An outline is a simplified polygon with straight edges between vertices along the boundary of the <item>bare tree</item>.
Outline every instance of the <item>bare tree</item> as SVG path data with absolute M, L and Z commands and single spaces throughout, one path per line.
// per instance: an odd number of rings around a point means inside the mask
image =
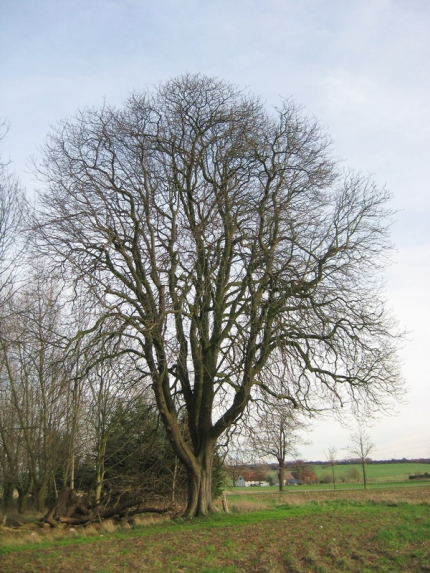
M 241 427 L 233 426 L 225 435 L 225 443 L 220 445 L 219 451 L 224 464 L 224 470 L 227 475 L 232 481 L 233 488 L 235 487 L 238 479 L 243 472 L 249 470 L 249 465 L 254 456 L 252 445 L 246 434 L 246 430 L 241 424 Z
M 94 334 L 104 319 L 116 322 L 115 332 L 134 339 L 140 347 L 132 350 L 142 372 L 147 376 L 172 447 L 187 470 L 189 487 L 186 515 L 202 515 L 211 510 L 212 463 L 218 438 L 241 416 L 255 389 L 307 409 L 345 405 L 374 409 L 400 391 L 393 330 L 380 299 L 375 271 L 383 264 L 388 242 L 385 204 L 390 195 L 367 179 L 351 173 L 340 174 L 329 155 L 329 142 L 314 121 L 307 120 L 289 100 L 271 117 L 258 100 L 221 81 L 189 74 L 161 85 L 154 93 L 134 94 L 121 110 L 106 107 L 80 112 L 74 120 L 62 122 L 49 138 L 41 171 L 46 181 L 34 226 L 36 247 L 73 280 L 84 282 L 105 312 L 92 329 Z M 187 436 L 180 429 L 182 407 L 186 407 Z M 294 368 L 298 376 L 283 378 L 282 368 Z M 282 392 L 274 391 L 272 381 L 279 378 Z
M 283 403 L 274 403 L 271 401 L 261 405 L 256 412 L 248 418 L 247 423 L 249 427 L 249 437 L 253 450 L 257 456 L 267 459 L 268 457 L 277 459 L 278 466 L 279 491 L 283 491 L 285 482 L 285 464 L 287 457 L 296 458 L 299 454 L 297 446 L 305 441 L 300 434 L 306 427 L 304 420 L 300 418 L 298 413 L 291 405 Z
M 135 386 L 136 370 L 130 371 L 131 363 L 127 363 L 126 356 L 122 356 L 122 359 L 109 359 L 102 362 L 88 373 L 86 384 L 88 389 L 87 404 L 88 413 L 87 426 L 94 432 L 96 482 L 95 487 L 95 501 L 97 505 L 101 503 L 106 468 L 108 440 L 121 424 L 127 412 L 127 404 L 142 396 Z M 112 351 L 101 348 L 100 352 L 112 354 Z M 123 408 L 118 408 L 118 404 L 122 404 Z M 124 448 L 124 439 L 120 446 Z
M 363 480 L 363 485 L 364 489 L 367 489 L 366 469 L 366 463 L 368 462 L 368 458 L 370 454 L 375 448 L 375 444 L 370 441 L 370 438 L 362 428 L 359 428 L 357 432 L 351 434 L 350 439 L 352 443 L 347 449 L 350 454 L 358 459 L 359 459 L 362 468 Z
M 60 308 L 58 302 L 58 288 L 54 281 L 34 272 L 27 275 L 27 285 L 7 301 L 7 315 L 0 340 L 0 366 L 2 399 L 0 405 L 0 436 L 9 466 L 9 475 L 14 477 L 13 486 L 18 490 L 20 511 L 24 511 L 28 494 L 34 492 L 38 511 L 43 511 L 46 492 L 61 453 L 60 449 L 62 421 L 65 417 L 65 408 L 68 379 L 61 360 Z
M 337 450 L 335 446 L 332 445 L 328 447 L 328 451 L 326 452 L 325 453 L 329 466 L 331 467 L 332 473 L 333 488 L 335 491 L 336 487 L 335 469 L 334 471 L 334 469 L 337 464 Z
M 25 206 L 24 195 L 18 178 L 10 172 L 6 163 L 2 161 L 0 156 L 0 303 L 6 299 L 10 294 L 14 280 L 14 272 L 16 264 L 20 251 L 19 247 L 21 236 L 23 218 L 25 211 Z M 0 135 L 0 142 L 5 135 Z M 4 125 L 0 123 L 0 131 Z

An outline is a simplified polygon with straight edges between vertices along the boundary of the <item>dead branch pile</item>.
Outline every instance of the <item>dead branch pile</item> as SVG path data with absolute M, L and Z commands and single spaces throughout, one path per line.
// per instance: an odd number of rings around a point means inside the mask
M 99 506 L 92 508 L 86 506 L 82 498 L 72 489 L 68 487 L 64 487 L 60 492 L 57 500 L 42 519 L 42 523 L 47 523 L 52 527 L 57 527 L 62 524 L 79 525 L 84 525 L 92 522 L 110 518 L 128 518 L 140 513 L 152 513 L 163 514 L 175 510 L 172 505 L 162 507 L 153 505 L 149 505 L 141 499 L 128 500 L 113 507 L 107 507 Z

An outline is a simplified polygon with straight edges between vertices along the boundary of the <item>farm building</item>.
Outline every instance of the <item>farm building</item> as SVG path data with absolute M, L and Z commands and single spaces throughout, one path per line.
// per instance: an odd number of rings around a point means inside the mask
M 251 471 L 247 471 L 249 472 L 244 472 L 237 478 L 236 483 L 236 487 L 245 487 L 266 486 L 271 485 L 266 481 L 261 479 L 261 476 L 258 475 L 257 472 Z

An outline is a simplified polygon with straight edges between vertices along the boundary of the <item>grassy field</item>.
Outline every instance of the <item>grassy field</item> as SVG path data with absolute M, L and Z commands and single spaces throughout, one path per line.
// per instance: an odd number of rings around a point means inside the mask
M 422 463 L 400 463 L 396 464 L 370 464 L 366 465 L 366 472 L 369 481 L 379 482 L 394 481 L 405 481 L 409 480 L 409 475 L 420 473 L 430 473 L 430 464 Z M 335 466 L 335 472 L 336 480 L 340 482 L 340 477 L 351 469 L 356 468 L 361 472 L 361 466 L 354 464 L 347 464 Z M 315 465 L 313 468 L 318 478 L 321 479 L 326 475 L 331 475 L 332 471 L 330 467 Z
M 430 480 L 416 481 L 402 481 L 370 482 L 367 486 L 369 490 L 381 489 L 430 487 Z M 249 495 L 256 494 L 273 493 L 279 490 L 278 486 L 260 486 L 262 487 L 225 488 L 226 494 L 234 494 Z M 304 484 L 300 486 L 285 486 L 284 491 L 287 493 L 329 491 L 333 490 L 333 484 L 316 484 L 308 485 Z M 363 482 L 354 482 L 352 483 L 336 483 L 336 491 L 363 490 Z
M 150 572 L 253 573 L 339 573 L 421 573 L 430 572 L 430 486 L 382 490 L 330 492 L 316 491 L 311 495 L 298 493 L 247 495 L 228 495 L 230 514 L 218 514 L 209 518 L 186 521 L 179 519 L 168 521 L 164 518 L 157 522 L 152 517 L 146 527 L 143 517 L 134 527 L 124 523 L 121 529 L 109 522 L 100 527 L 51 532 L 31 531 L 16 533 L 0 529 L 0 572 L 44 573 L 86 571 L 100 573 Z
M 393 481 L 409 481 L 409 475 L 420 473 L 430 473 L 430 463 L 417 463 L 408 462 L 404 463 L 382 464 L 366 464 L 366 471 L 370 481 L 380 482 Z M 335 472 L 336 480 L 340 481 L 341 476 L 346 474 L 352 469 L 357 469 L 361 473 L 361 466 L 358 464 L 343 464 L 335 466 Z M 327 475 L 332 476 L 332 471 L 331 467 L 322 465 L 313 465 L 312 468 L 319 480 L 324 478 Z M 277 477 L 277 471 L 271 471 L 270 474 L 275 481 Z

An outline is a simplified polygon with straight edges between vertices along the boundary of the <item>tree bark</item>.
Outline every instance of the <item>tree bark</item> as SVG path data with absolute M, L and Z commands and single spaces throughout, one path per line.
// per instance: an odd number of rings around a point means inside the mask
M 36 511 L 41 512 L 45 511 L 45 505 L 46 489 L 46 485 L 47 484 L 43 483 L 39 485 L 35 487 Z
M 18 489 L 18 513 L 23 514 L 26 512 L 27 508 L 27 503 L 28 499 L 29 491 L 24 491 L 20 489 Z
M 3 486 L 2 505 L 4 510 L 6 511 L 11 509 L 13 505 L 13 497 L 14 487 L 12 483 L 5 481 L 4 482 Z
M 172 481 L 172 486 L 171 499 L 172 505 L 175 501 L 176 493 L 176 486 L 177 476 L 179 468 L 179 461 L 176 457 L 175 459 L 173 472 Z
M 362 466 L 363 480 L 364 488 L 366 491 L 367 487 L 366 472 L 365 468 L 365 464 L 366 463 L 362 462 Z
M 184 513 L 184 517 L 193 517 L 204 516 L 215 509 L 212 503 L 212 472 L 214 449 L 214 445 L 210 444 L 206 444 L 203 451 L 195 460 L 196 463 L 191 466 L 186 466 L 188 477 L 188 497 L 186 509 Z
M 278 474 L 279 476 L 279 491 L 283 491 L 284 487 L 284 481 L 285 464 L 284 460 L 278 460 L 279 464 Z

